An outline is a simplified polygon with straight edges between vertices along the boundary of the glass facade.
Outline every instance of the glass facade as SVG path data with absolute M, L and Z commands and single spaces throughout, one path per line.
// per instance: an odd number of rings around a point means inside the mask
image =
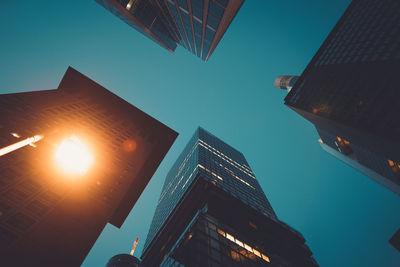
M 217 220 L 207 213 L 200 212 L 195 218 L 178 240 L 168 256 L 163 261 L 160 266 L 164 267 L 175 266 L 234 266 L 263 266 L 271 262 L 271 258 L 264 254 L 265 252 L 260 249 L 260 246 L 247 244 L 244 240 L 240 240 L 236 237 L 235 230 Z
M 198 132 L 199 156 L 198 164 L 202 178 L 215 183 L 216 186 L 227 192 L 232 196 L 237 198 L 245 204 L 273 219 L 277 219 L 276 215 L 267 199 L 254 174 L 250 168 L 243 154 L 204 130 L 199 128 Z
M 176 49 L 177 45 L 180 41 L 181 37 L 172 23 L 170 14 L 164 11 L 166 7 L 164 1 L 146 0 L 95 0 L 101 5 L 129 25 L 144 35 L 162 46 L 172 52 Z
M 207 61 L 219 41 L 229 25 L 231 21 L 238 11 L 244 0 L 138 0 L 95 0 L 107 9 L 140 32 L 158 42 L 172 51 L 174 51 L 178 43 L 192 53 L 204 60 Z
M 234 197 L 239 199 L 245 204 L 274 219 L 278 219 L 273 210 L 242 153 L 236 150 L 207 132 L 203 129 L 199 128 L 191 139 L 186 147 L 176 162 L 167 175 L 145 244 L 145 247 L 147 247 L 189 187 L 197 179 L 204 179 L 214 184 Z
M 343 154 L 352 154 L 359 163 L 377 172 L 400 186 L 400 180 L 393 168 L 400 160 L 400 144 L 399 140 L 400 128 L 398 117 L 400 113 L 400 106 L 396 103 L 400 96 L 397 79 L 400 75 L 400 2 L 396 0 L 354 0 L 322 45 L 297 82 L 285 99 L 285 103 L 297 112 L 315 124 L 324 143 L 335 149 L 340 149 Z M 339 143 L 338 138 L 345 139 L 352 151 L 346 152 L 343 146 L 336 147 L 335 141 Z
M 182 36 L 184 37 L 183 46 L 188 49 L 193 53 L 204 60 L 206 60 L 211 47 L 211 45 L 220 22 L 222 18 L 226 7 L 227 1 L 221 1 L 226 3 L 210 1 L 196 0 L 190 1 L 190 6 L 186 0 L 181 0 L 177 1 L 171 0 L 167 0 L 168 4 L 177 24 Z
M 400 195 L 399 173 L 394 169 L 395 163 L 392 162 L 393 167 L 391 169 L 391 161 L 386 159 L 379 155 L 355 144 L 351 143 L 344 139 L 337 136 L 332 135 L 327 132 L 317 128 L 320 138 L 319 142 L 322 148 L 326 151 L 340 160 L 354 168 L 387 188 Z M 343 140 L 347 141 L 346 144 Z
M 203 129 L 199 127 L 167 175 L 145 244 L 144 252 L 142 256 L 144 265 L 179 266 L 262 266 L 274 263 L 288 263 L 280 266 L 317 266 L 312 257 L 308 247 L 304 245 L 304 238 L 294 229 L 279 221 L 243 154 Z M 284 243 L 287 238 L 287 244 L 294 247 L 293 251 L 298 251 L 292 255 L 278 244 Z

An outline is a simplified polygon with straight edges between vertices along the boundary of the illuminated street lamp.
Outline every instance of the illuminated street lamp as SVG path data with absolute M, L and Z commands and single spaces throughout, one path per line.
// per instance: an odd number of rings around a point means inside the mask
M 93 161 L 93 158 L 89 150 L 81 140 L 74 135 L 73 135 L 68 138 L 62 141 L 58 147 L 56 151 L 55 156 L 57 162 L 60 166 L 63 169 L 67 172 L 73 174 L 84 174 L 89 168 Z M 28 145 L 35 146 L 35 143 L 43 139 L 45 137 L 42 135 L 35 135 L 35 136 L 27 138 L 21 141 L 0 149 L 0 156 L 4 155 L 19 149 Z M 17 133 L 11 133 L 14 137 L 18 138 L 20 137 Z
M 116 227 L 120 228 L 174 142 L 178 134 L 170 128 L 74 69 L 69 67 L 56 89 L 6 94 L 0 94 L 0 150 L 4 156 L 0 156 L 0 198 L 5 201 L 0 208 L 0 266 L 80 266 L 105 227 L 109 223 Z M 19 142 L 37 134 L 43 136 Z M 134 0 L 131 10 L 135 9 Z M 36 151 L 28 146 L 37 147 Z
M 89 150 L 82 141 L 73 135 L 67 139 L 63 140 L 57 149 L 55 155 L 57 163 L 67 172 L 71 173 L 80 174 L 84 174 L 89 168 L 93 161 L 93 158 Z
M 43 139 L 43 136 L 41 135 L 35 135 L 35 136 L 27 138 L 21 141 L 8 146 L 0 149 L 0 156 L 2 156 L 9 153 L 19 149 L 28 145 L 35 145 L 33 144 Z M 13 134 L 11 134 L 14 136 L 17 136 Z

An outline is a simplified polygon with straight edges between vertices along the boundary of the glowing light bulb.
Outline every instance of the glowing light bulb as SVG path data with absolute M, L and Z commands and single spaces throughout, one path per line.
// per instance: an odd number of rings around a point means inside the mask
M 77 137 L 73 135 L 67 139 L 63 140 L 57 149 L 55 155 L 56 160 L 62 169 L 69 173 L 78 174 L 82 174 L 86 173 L 90 166 L 93 162 L 93 158 L 88 148 Z

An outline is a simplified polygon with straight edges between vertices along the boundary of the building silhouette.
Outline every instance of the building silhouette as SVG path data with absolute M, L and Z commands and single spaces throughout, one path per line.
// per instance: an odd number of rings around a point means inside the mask
M 139 259 L 129 254 L 119 254 L 114 256 L 108 261 L 106 267 L 142 267 L 141 263 Z
M 175 51 L 178 44 L 182 46 L 206 62 L 213 52 L 243 3 L 245 0 L 147 0 L 95 0 L 100 4 L 129 25 L 159 44 L 171 52 Z
M 314 124 L 320 136 L 319 142 L 324 150 L 370 177 L 395 193 L 400 195 L 400 126 L 399 122 L 400 106 L 397 101 L 400 97 L 400 92 L 397 81 L 400 76 L 400 30 L 398 26 L 400 22 L 400 2 L 396 0 L 354 0 L 347 9 L 286 97 L 285 104 L 302 116 Z
M 400 228 L 391 238 L 389 241 L 391 245 L 395 248 L 400 251 Z
M 147 266 L 318 266 L 312 257 L 312 253 L 305 244 L 305 240 L 301 234 L 278 219 L 245 158 L 243 154 L 199 127 L 167 175 L 145 244 L 142 256 L 142 265 Z
M 36 147 L 27 146 L 0 157 L 0 258 L 2 266 L 79 266 L 108 222 L 117 227 L 121 226 L 178 134 L 177 133 L 72 68 L 68 68 L 57 90 L 48 90 L 0 95 L 0 114 L 2 114 L 0 125 L 0 148 L 16 142 L 18 136 L 22 138 L 38 134 L 44 135 L 44 139 L 36 143 Z M 60 170 L 54 160 L 55 150 L 59 143 L 72 134 L 86 142 L 94 157 L 93 165 L 85 174 L 79 175 L 68 174 Z

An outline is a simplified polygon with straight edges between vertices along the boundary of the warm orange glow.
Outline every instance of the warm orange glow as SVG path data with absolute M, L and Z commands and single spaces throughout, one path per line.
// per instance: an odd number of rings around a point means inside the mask
M 206 171 L 215 177 L 222 181 L 223 181 L 223 178 L 215 173 L 211 171 L 205 167 L 200 164 L 197 165 L 202 169 Z
M 220 229 L 217 230 L 219 234 L 225 237 L 225 232 Z
M 244 244 L 244 248 L 250 252 L 254 252 L 253 251 L 252 247 L 248 246 L 250 245 Z
M 0 156 L 2 156 L 11 152 L 19 149 L 25 146 L 30 145 L 41 140 L 44 137 L 40 135 L 36 135 L 32 137 L 30 137 L 21 141 L 8 146 L 0 149 Z
M 188 237 L 188 241 L 189 240 L 193 237 L 193 234 L 191 232 Z
M 136 141 L 132 139 L 127 139 L 129 140 L 124 141 L 123 145 L 123 149 L 127 152 L 132 152 L 136 150 L 137 146 L 137 145 Z
M 128 10 L 130 10 L 134 1 L 135 0 L 130 0 L 127 5 L 126 8 Z
M 327 115 L 331 114 L 332 110 L 332 109 L 329 105 L 325 104 L 320 104 L 316 106 L 311 108 L 311 112 L 314 114 L 323 114 Z
M 343 154 L 348 155 L 353 153 L 353 151 L 350 145 L 350 142 L 347 140 L 343 138 L 339 137 L 337 137 L 338 143 L 339 141 L 340 149 L 337 143 L 335 142 L 338 147 L 338 150 L 343 153 Z
M 243 242 L 240 241 L 236 239 L 235 242 L 237 244 L 242 247 L 244 246 Z
M 267 255 L 261 254 L 263 259 L 268 262 L 270 262 L 270 261 L 269 257 L 265 256 Z
M 20 138 L 21 136 L 17 133 L 14 132 L 10 134 L 16 138 Z
M 237 239 L 233 236 L 227 233 L 226 233 L 220 229 L 217 229 L 218 233 L 223 236 L 227 238 L 229 240 L 235 243 L 246 250 L 252 253 L 251 255 L 259 257 L 268 262 L 270 262 L 270 261 L 269 257 L 263 254 L 259 251 L 257 250 Z M 243 254 L 243 251 L 240 253 Z
M 249 223 L 249 224 L 252 228 L 257 229 L 257 227 L 254 223 L 250 222 Z
M 388 158 L 388 162 L 392 170 L 395 175 L 400 175 L 400 163 L 395 162 L 389 159 Z
M 226 232 L 226 237 L 227 239 L 233 241 L 231 242 L 236 242 L 233 240 L 235 240 L 233 236 L 227 233 Z
M 261 253 L 257 250 L 253 249 L 253 252 L 256 256 L 261 257 Z
M 76 136 L 72 136 L 69 138 L 64 140 L 59 146 L 56 151 L 55 156 L 56 159 L 61 168 L 65 170 L 66 172 L 76 174 L 82 174 L 86 173 L 93 161 L 93 158 L 85 144 L 80 141 Z
M 239 254 L 232 250 L 231 251 L 231 256 L 233 260 L 238 261 L 240 262 L 240 258 Z

